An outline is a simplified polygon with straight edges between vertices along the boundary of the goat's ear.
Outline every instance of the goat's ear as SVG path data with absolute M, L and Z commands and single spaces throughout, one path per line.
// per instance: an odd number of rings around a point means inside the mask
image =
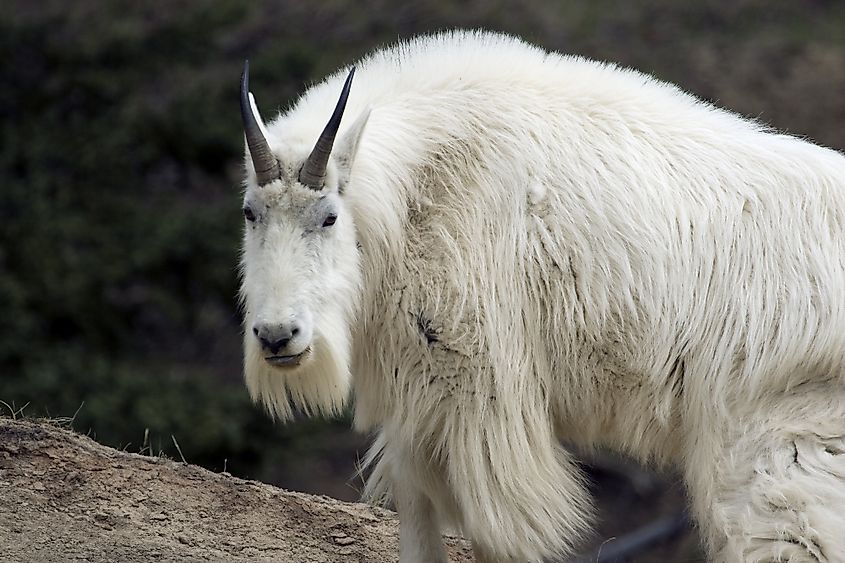
M 251 110 L 261 132 L 265 139 L 269 138 L 269 134 L 265 124 L 262 118 L 255 99 L 251 92 L 249 92 L 248 95 Z
M 338 169 L 338 183 L 339 191 L 342 193 L 348 182 L 351 175 L 352 168 L 359 146 L 360 141 L 369 118 L 371 112 L 370 108 L 366 108 L 359 116 L 348 131 L 343 136 L 335 149 L 334 154 Z

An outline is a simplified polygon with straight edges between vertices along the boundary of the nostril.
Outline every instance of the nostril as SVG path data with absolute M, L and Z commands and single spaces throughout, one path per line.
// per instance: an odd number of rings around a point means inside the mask
M 257 337 L 259 333 L 259 331 L 257 327 L 253 327 L 252 331 L 255 336 Z
M 296 336 L 299 332 L 299 328 L 298 327 L 294 327 L 293 329 L 292 327 L 291 334 L 292 336 Z

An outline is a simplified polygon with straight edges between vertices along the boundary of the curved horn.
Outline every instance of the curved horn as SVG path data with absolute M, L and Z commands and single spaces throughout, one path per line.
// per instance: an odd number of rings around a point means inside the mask
M 249 91 L 249 63 L 247 59 L 244 65 L 240 88 L 240 106 L 246 140 L 254 166 L 258 185 L 262 186 L 280 177 L 279 165 L 264 136 L 256 117 L 257 109 L 253 112 Z
M 322 132 L 313 149 L 303 166 L 299 175 L 299 182 L 315 190 L 321 190 L 324 184 L 327 164 L 346 104 L 355 70 L 356 67 L 352 67 L 345 81 L 339 100 L 329 121 Z

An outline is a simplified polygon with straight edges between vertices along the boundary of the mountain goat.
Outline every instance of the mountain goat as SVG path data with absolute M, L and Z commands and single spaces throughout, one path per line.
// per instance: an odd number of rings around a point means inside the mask
M 251 395 L 280 420 L 294 411 L 336 413 L 354 393 L 356 429 L 377 432 L 367 494 L 392 496 L 400 514 L 401 561 L 445 561 L 440 528 L 453 525 L 471 540 L 479 561 L 533 561 L 570 554 L 590 523 L 590 503 L 578 466 L 561 442 L 584 448 L 605 447 L 682 473 L 710 558 L 719 561 L 845 561 L 845 156 L 765 128 L 635 71 L 543 51 L 508 36 L 476 32 L 454 32 L 416 39 L 372 54 L 345 76 L 336 74 L 308 90 L 291 109 L 265 126 L 249 91 L 246 67 L 241 86 L 241 109 L 247 143 L 241 292 L 245 311 L 245 380 Z

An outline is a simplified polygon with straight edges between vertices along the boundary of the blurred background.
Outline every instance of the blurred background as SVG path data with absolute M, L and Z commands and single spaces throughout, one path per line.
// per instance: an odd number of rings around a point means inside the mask
M 236 301 L 238 249 L 242 225 L 240 184 L 243 149 L 236 90 L 243 59 L 250 57 L 252 86 L 267 118 L 287 107 L 306 86 L 376 47 L 416 34 L 457 27 L 485 28 L 511 32 L 549 49 L 617 62 L 671 81 L 706 100 L 839 150 L 845 149 L 845 3 L 841 0 L 560 1 L 522 0 L 519 5 L 487 0 L 348 1 L 201 2 L 177 0 L 167 2 L 6 0 L 0 8 L 0 396 L 2 413 L 71 419 L 74 428 L 116 448 L 178 458 L 175 441 L 188 462 L 293 489 L 355 500 L 362 485 L 354 468 L 369 439 L 349 432 L 349 420 L 304 420 L 285 426 L 274 425 L 249 400 L 241 380 L 240 317 Z M 603 511 L 593 546 L 652 522 L 679 522 L 684 493 L 672 475 L 659 475 L 602 454 L 584 461 Z M 673 537 L 638 557 L 640 561 L 701 560 L 694 533 L 681 523 Z

